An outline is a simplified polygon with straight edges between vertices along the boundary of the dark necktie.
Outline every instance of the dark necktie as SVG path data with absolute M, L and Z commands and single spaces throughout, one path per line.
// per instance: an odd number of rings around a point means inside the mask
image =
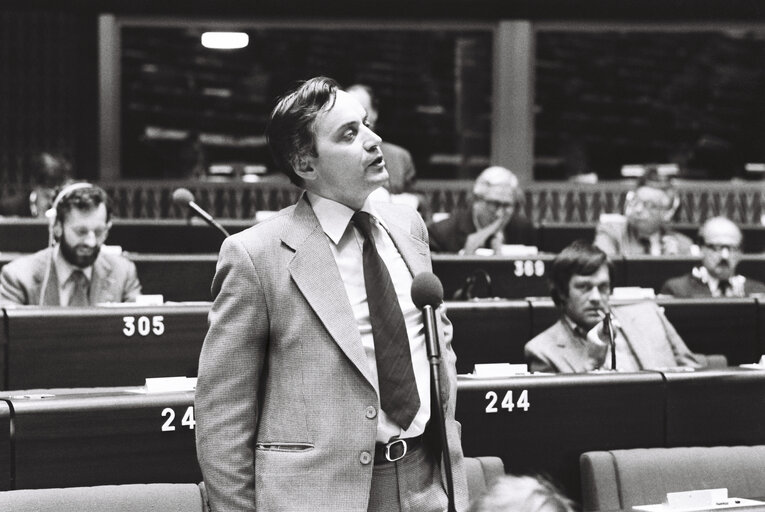
M 88 280 L 84 273 L 80 270 L 74 270 L 70 276 L 70 280 L 73 284 L 73 289 L 71 297 L 70 296 L 69 306 L 74 307 L 85 307 L 89 306 L 88 293 Z
M 721 297 L 725 297 L 728 295 L 728 291 L 731 287 L 730 281 L 726 279 L 725 279 L 718 281 L 718 289 Z
M 380 392 L 381 407 L 392 420 L 404 430 L 408 428 L 420 407 L 420 401 L 415 380 L 406 326 L 393 283 L 385 264 L 377 252 L 371 230 L 370 215 L 362 210 L 353 214 L 352 221 L 364 236 L 363 251 L 363 271 L 373 337 Z

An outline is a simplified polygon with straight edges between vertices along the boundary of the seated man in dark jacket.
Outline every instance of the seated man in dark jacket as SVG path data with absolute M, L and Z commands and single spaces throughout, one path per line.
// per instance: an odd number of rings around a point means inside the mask
M 520 208 L 522 195 L 516 176 L 509 169 L 493 166 L 484 170 L 477 178 L 473 190 L 473 200 L 469 208 L 456 210 L 447 219 L 428 225 L 431 250 L 437 252 L 473 254 L 480 248 L 490 248 L 499 254 L 502 244 L 536 245 L 534 225 L 523 215 Z
M 673 278 L 664 283 L 660 293 L 685 298 L 724 297 L 744 297 L 765 293 L 765 284 L 736 273 L 736 269 L 741 257 L 742 233 L 736 224 L 724 217 L 713 217 L 704 223 L 699 232 L 702 257 L 701 265 L 693 268 L 691 272 L 682 276 Z

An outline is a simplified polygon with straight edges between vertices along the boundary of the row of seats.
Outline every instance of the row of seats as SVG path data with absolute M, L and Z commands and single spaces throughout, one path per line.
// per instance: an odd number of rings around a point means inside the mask
M 579 459 L 582 453 L 597 450 L 690 446 L 745 445 L 765 444 L 764 371 L 738 368 L 684 372 L 661 371 L 632 373 L 607 372 L 561 375 L 529 375 L 498 379 L 477 379 L 465 375 L 459 378 L 456 416 L 462 425 L 462 447 L 468 457 L 500 456 L 508 473 L 544 473 L 557 482 L 570 497 L 580 500 Z M 195 455 L 193 391 L 148 393 L 140 387 L 17 391 L 0 394 L 0 490 L 159 482 L 194 483 L 202 479 Z
M 443 255 L 435 254 L 432 259 L 434 273 L 442 280 L 446 299 L 497 297 L 506 298 L 545 297 L 549 295 L 547 271 L 554 257 L 550 254 L 520 258 Z M 135 254 L 129 256 L 136 265 L 144 294 L 161 294 L 166 301 L 211 301 L 210 287 L 215 271 L 218 256 L 214 254 Z M 679 257 L 647 257 L 619 258 L 613 261 L 614 273 L 612 283 L 615 287 L 633 286 L 652 289 L 657 293 L 667 279 L 687 273 L 698 263 L 698 259 Z M 744 257 L 738 266 L 740 273 L 765 282 L 765 255 L 749 255 Z M 0 268 L 20 254 L 0 253 Z
M 204 483 L 195 484 L 189 483 L 156 483 L 145 484 L 102 485 L 98 486 L 5 491 L 0 493 L 0 510 L 7 510 L 17 512 L 102 512 L 107 510 L 111 512 L 159 511 L 166 512 L 210 512 Z M 505 474 L 501 459 L 494 457 L 465 458 L 465 468 L 468 486 L 468 498 L 472 501 L 483 495 L 496 479 Z
M 198 219 L 189 222 L 178 219 L 115 219 L 107 243 L 120 246 L 126 251 L 140 253 L 173 253 L 184 254 L 217 253 L 223 239 L 222 234 Z M 32 252 L 44 248 L 48 242 L 48 224 L 42 219 L 3 219 L 0 223 L 0 252 Z M 550 222 L 537 225 L 536 232 L 539 250 L 548 253 L 557 253 L 576 239 L 594 239 L 595 223 L 554 223 Z M 742 226 L 745 253 L 759 253 L 765 252 L 765 226 Z M 226 220 L 221 223 L 231 233 L 236 233 L 252 225 L 252 220 Z M 673 228 L 691 237 L 696 238 L 698 226 L 689 224 L 678 224 Z
M 207 328 L 207 317 L 210 303 L 189 305 L 133 306 L 88 309 L 32 307 L 5 308 L 0 341 L 0 390 L 40 388 L 141 385 L 147 377 L 196 376 L 199 355 Z M 458 357 L 456 370 L 463 374 L 471 373 L 476 363 L 523 362 L 523 347 L 528 340 L 557 321 L 558 311 L 550 300 L 517 300 L 513 301 L 447 302 L 448 315 L 454 327 L 453 345 Z M 730 365 L 756 362 L 765 351 L 765 304 L 753 299 L 672 299 L 659 301 L 667 315 L 691 350 L 699 353 L 724 355 Z

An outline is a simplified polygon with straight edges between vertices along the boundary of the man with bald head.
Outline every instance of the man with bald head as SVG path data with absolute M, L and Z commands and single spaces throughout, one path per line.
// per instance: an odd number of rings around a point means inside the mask
M 702 257 L 701 265 L 693 268 L 691 273 L 668 280 L 661 289 L 661 293 L 683 298 L 724 297 L 745 297 L 757 294 L 765 294 L 765 284 L 736 273 L 736 269 L 741 257 L 742 233 L 736 224 L 724 217 L 713 217 L 704 223 L 699 232 Z
M 469 208 L 455 210 L 448 219 L 428 225 L 431 250 L 435 252 L 459 253 L 468 255 L 473 254 L 480 248 L 490 248 L 498 252 L 503 244 L 536 245 L 534 226 L 521 212 L 522 194 L 516 176 L 509 170 L 503 167 L 493 166 L 483 170 L 476 180 L 473 189 L 473 199 Z

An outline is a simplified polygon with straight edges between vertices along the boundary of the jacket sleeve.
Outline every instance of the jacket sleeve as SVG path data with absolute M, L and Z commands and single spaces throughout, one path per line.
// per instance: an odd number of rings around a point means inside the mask
M 197 454 L 213 512 L 255 512 L 255 482 L 256 472 L 254 450 L 256 431 L 260 411 L 258 399 L 265 356 L 269 338 L 269 318 L 266 299 L 253 261 L 239 238 L 228 238 L 222 246 L 212 287 L 214 301 L 209 316 L 209 329 L 201 352 L 195 400 Z
M 141 284 L 138 277 L 136 266 L 132 261 L 126 260 L 127 265 L 125 281 L 124 283 L 122 302 L 128 302 L 135 301 L 137 296 L 141 294 Z
M 700 368 L 706 366 L 706 360 L 703 355 L 693 353 L 686 345 L 674 327 L 665 316 L 661 309 L 657 305 L 656 312 L 663 326 L 667 336 L 668 341 L 675 357 L 675 361 L 678 366 L 684 366 Z
M 14 267 L 9 264 L 4 267 L 0 273 L 0 305 L 16 304 L 23 305 L 29 303 L 28 294 L 17 273 L 13 271 Z

